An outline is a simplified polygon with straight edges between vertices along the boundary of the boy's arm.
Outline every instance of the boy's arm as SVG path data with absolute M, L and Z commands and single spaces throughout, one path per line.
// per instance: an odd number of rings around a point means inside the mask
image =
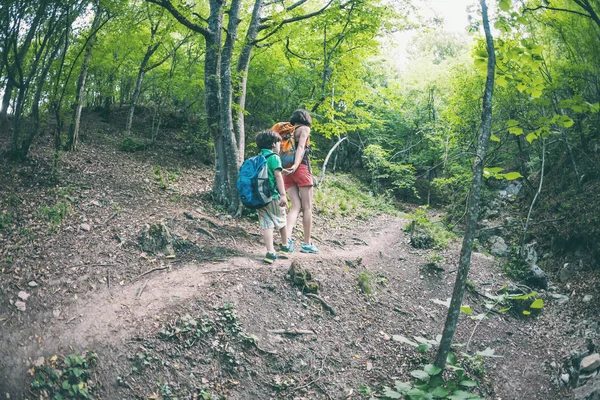
M 277 189 L 280 195 L 279 204 L 279 206 L 284 207 L 288 204 L 287 203 L 285 188 L 281 169 L 276 169 L 274 172 Z

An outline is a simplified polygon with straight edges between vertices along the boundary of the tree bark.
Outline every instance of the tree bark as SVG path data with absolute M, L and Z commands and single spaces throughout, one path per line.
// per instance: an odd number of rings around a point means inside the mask
M 492 105 L 494 82 L 495 55 L 493 39 L 490 30 L 487 7 L 485 0 L 480 0 L 488 56 L 487 75 L 483 97 L 482 121 L 474 164 L 469 203 L 469 212 L 465 234 L 463 239 L 457 274 L 452 297 L 435 363 L 439 368 L 444 368 L 456 328 L 469 270 L 473 243 L 475 237 L 484 164 L 491 133 Z
M 102 17 L 102 11 L 101 6 L 98 2 L 97 9 L 90 31 L 90 35 L 92 35 L 87 43 L 85 56 L 82 65 L 77 85 L 75 102 L 73 105 L 73 115 L 69 131 L 68 146 L 69 151 L 77 151 L 78 138 L 80 126 L 80 122 L 83 105 L 83 99 L 85 91 L 86 80 L 92 54 L 92 50 L 94 46 L 96 38 L 96 33 L 100 25 Z

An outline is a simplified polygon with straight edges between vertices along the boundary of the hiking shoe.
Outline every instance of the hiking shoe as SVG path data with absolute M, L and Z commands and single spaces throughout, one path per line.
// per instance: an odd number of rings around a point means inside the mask
M 295 249 L 294 248 L 293 242 L 292 240 L 288 238 L 288 240 L 287 244 L 288 245 L 280 244 L 279 248 L 279 252 L 290 254 L 288 253 L 293 253 Z
M 301 252 L 306 253 L 316 253 L 314 254 L 320 253 L 320 250 L 312 243 L 310 244 L 302 243 Z
M 272 264 L 278 257 L 276 253 L 267 252 L 263 260 L 265 263 Z

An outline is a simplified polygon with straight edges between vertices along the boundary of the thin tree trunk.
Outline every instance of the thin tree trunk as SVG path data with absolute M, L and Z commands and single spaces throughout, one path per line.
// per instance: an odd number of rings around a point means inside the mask
M 247 83 L 251 54 L 255 46 L 260 24 L 260 15 L 263 5 L 263 0 L 255 0 L 251 21 L 246 35 L 244 47 L 243 47 L 238 60 L 237 71 L 237 77 L 236 94 L 234 101 L 237 106 L 236 116 L 234 118 L 234 130 L 238 143 L 238 153 L 237 168 L 239 169 L 245 157 L 245 135 L 244 116 L 247 87 Z
M 85 94 L 85 88 L 87 76 L 92 54 L 92 50 L 96 40 L 96 33 L 100 25 L 102 14 L 101 4 L 98 4 L 96 13 L 90 29 L 90 33 L 92 36 L 87 43 L 86 53 L 82 65 L 77 86 L 75 102 L 73 105 L 73 116 L 69 131 L 68 147 L 69 151 L 76 151 L 77 149 L 81 115 L 83 106 L 83 98 Z
M 452 297 L 435 363 L 439 368 L 444 368 L 458 320 L 461 305 L 464 294 L 469 269 L 473 243 L 476 231 L 476 226 L 479 209 L 480 194 L 485 157 L 491 133 L 492 105 L 494 82 L 495 53 L 493 40 L 490 30 L 486 1 L 480 0 L 488 55 L 487 74 L 483 98 L 482 122 L 473 170 L 469 212 L 465 234 L 463 240 L 456 279 Z
M 161 43 L 157 43 L 153 45 L 148 45 L 147 50 L 138 71 L 138 74 L 135 87 L 130 101 L 130 106 L 126 123 L 125 134 L 129 135 L 131 131 L 132 123 L 135 107 L 141 91 L 144 76 L 146 72 L 147 65 L 151 56 L 156 52 L 160 44 Z M 154 29 L 150 40 L 152 41 L 154 35 Z

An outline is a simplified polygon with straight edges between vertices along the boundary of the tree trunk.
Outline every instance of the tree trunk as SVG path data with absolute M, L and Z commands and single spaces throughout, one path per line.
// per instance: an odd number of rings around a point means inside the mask
M 473 243 L 476 231 L 476 226 L 479 209 L 480 194 L 484 164 L 491 131 L 492 109 L 492 102 L 494 82 L 495 53 L 493 40 L 490 30 L 486 1 L 480 0 L 488 55 L 487 74 L 483 99 L 482 121 L 474 164 L 469 205 L 469 212 L 465 234 L 462 245 L 457 274 L 452 297 L 445 324 L 439 349 L 435 361 L 435 365 L 441 368 L 445 367 L 447 356 L 449 352 L 459 315 L 469 269 Z
M 221 92 L 220 115 L 221 130 L 225 141 L 225 148 L 229 201 L 225 204 L 231 214 L 238 212 L 239 200 L 237 195 L 236 184 L 238 172 L 238 150 L 237 141 L 234 132 L 232 114 L 232 103 L 233 93 L 231 69 L 234 47 L 237 37 L 237 31 L 239 23 L 239 12 L 241 5 L 241 0 L 232 0 L 229 10 L 229 20 L 226 39 L 221 57 Z
M 245 157 L 245 146 L 246 144 L 245 137 L 244 114 L 247 89 L 247 83 L 251 54 L 256 44 L 256 40 L 259 30 L 260 20 L 260 16 L 263 5 L 263 0 L 255 0 L 251 21 L 246 35 L 244 47 L 243 47 L 238 60 L 236 82 L 235 86 L 236 92 L 236 96 L 234 100 L 237 106 L 236 115 L 234 119 L 234 132 L 238 142 L 238 157 L 237 163 L 238 170 L 242 163 Z
M 136 103 L 140 95 L 144 76 L 147 70 L 146 68 L 151 56 L 158 50 L 160 43 L 157 43 L 153 45 L 148 45 L 147 50 L 141 64 L 139 69 L 135 87 L 130 101 L 130 106 L 126 123 L 125 134 L 129 135 L 131 131 L 132 122 Z M 150 41 L 152 41 L 154 37 L 154 31 L 153 29 Z
M 0 109 L 0 119 L 6 120 L 7 118 L 8 109 L 16 81 L 16 75 L 21 72 L 22 63 L 28 51 L 32 41 L 45 14 L 47 1 L 43 0 L 39 5 L 34 18 L 30 25 L 26 36 L 16 54 L 13 63 L 7 67 L 7 82 L 1 108 Z M 13 40 L 17 40 L 19 27 L 17 27 Z
M 73 105 L 73 115 L 69 131 L 68 146 L 69 151 L 77 151 L 78 138 L 80 126 L 80 122 L 83 105 L 83 99 L 85 91 L 86 80 L 92 54 L 92 50 L 94 46 L 96 38 L 96 33 L 100 25 L 102 13 L 101 5 L 98 3 L 96 13 L 90 29 L 90 33 L 92 36 L 87 43 L 86 53 L 82 65 L 77 85 L 75 102 Z

